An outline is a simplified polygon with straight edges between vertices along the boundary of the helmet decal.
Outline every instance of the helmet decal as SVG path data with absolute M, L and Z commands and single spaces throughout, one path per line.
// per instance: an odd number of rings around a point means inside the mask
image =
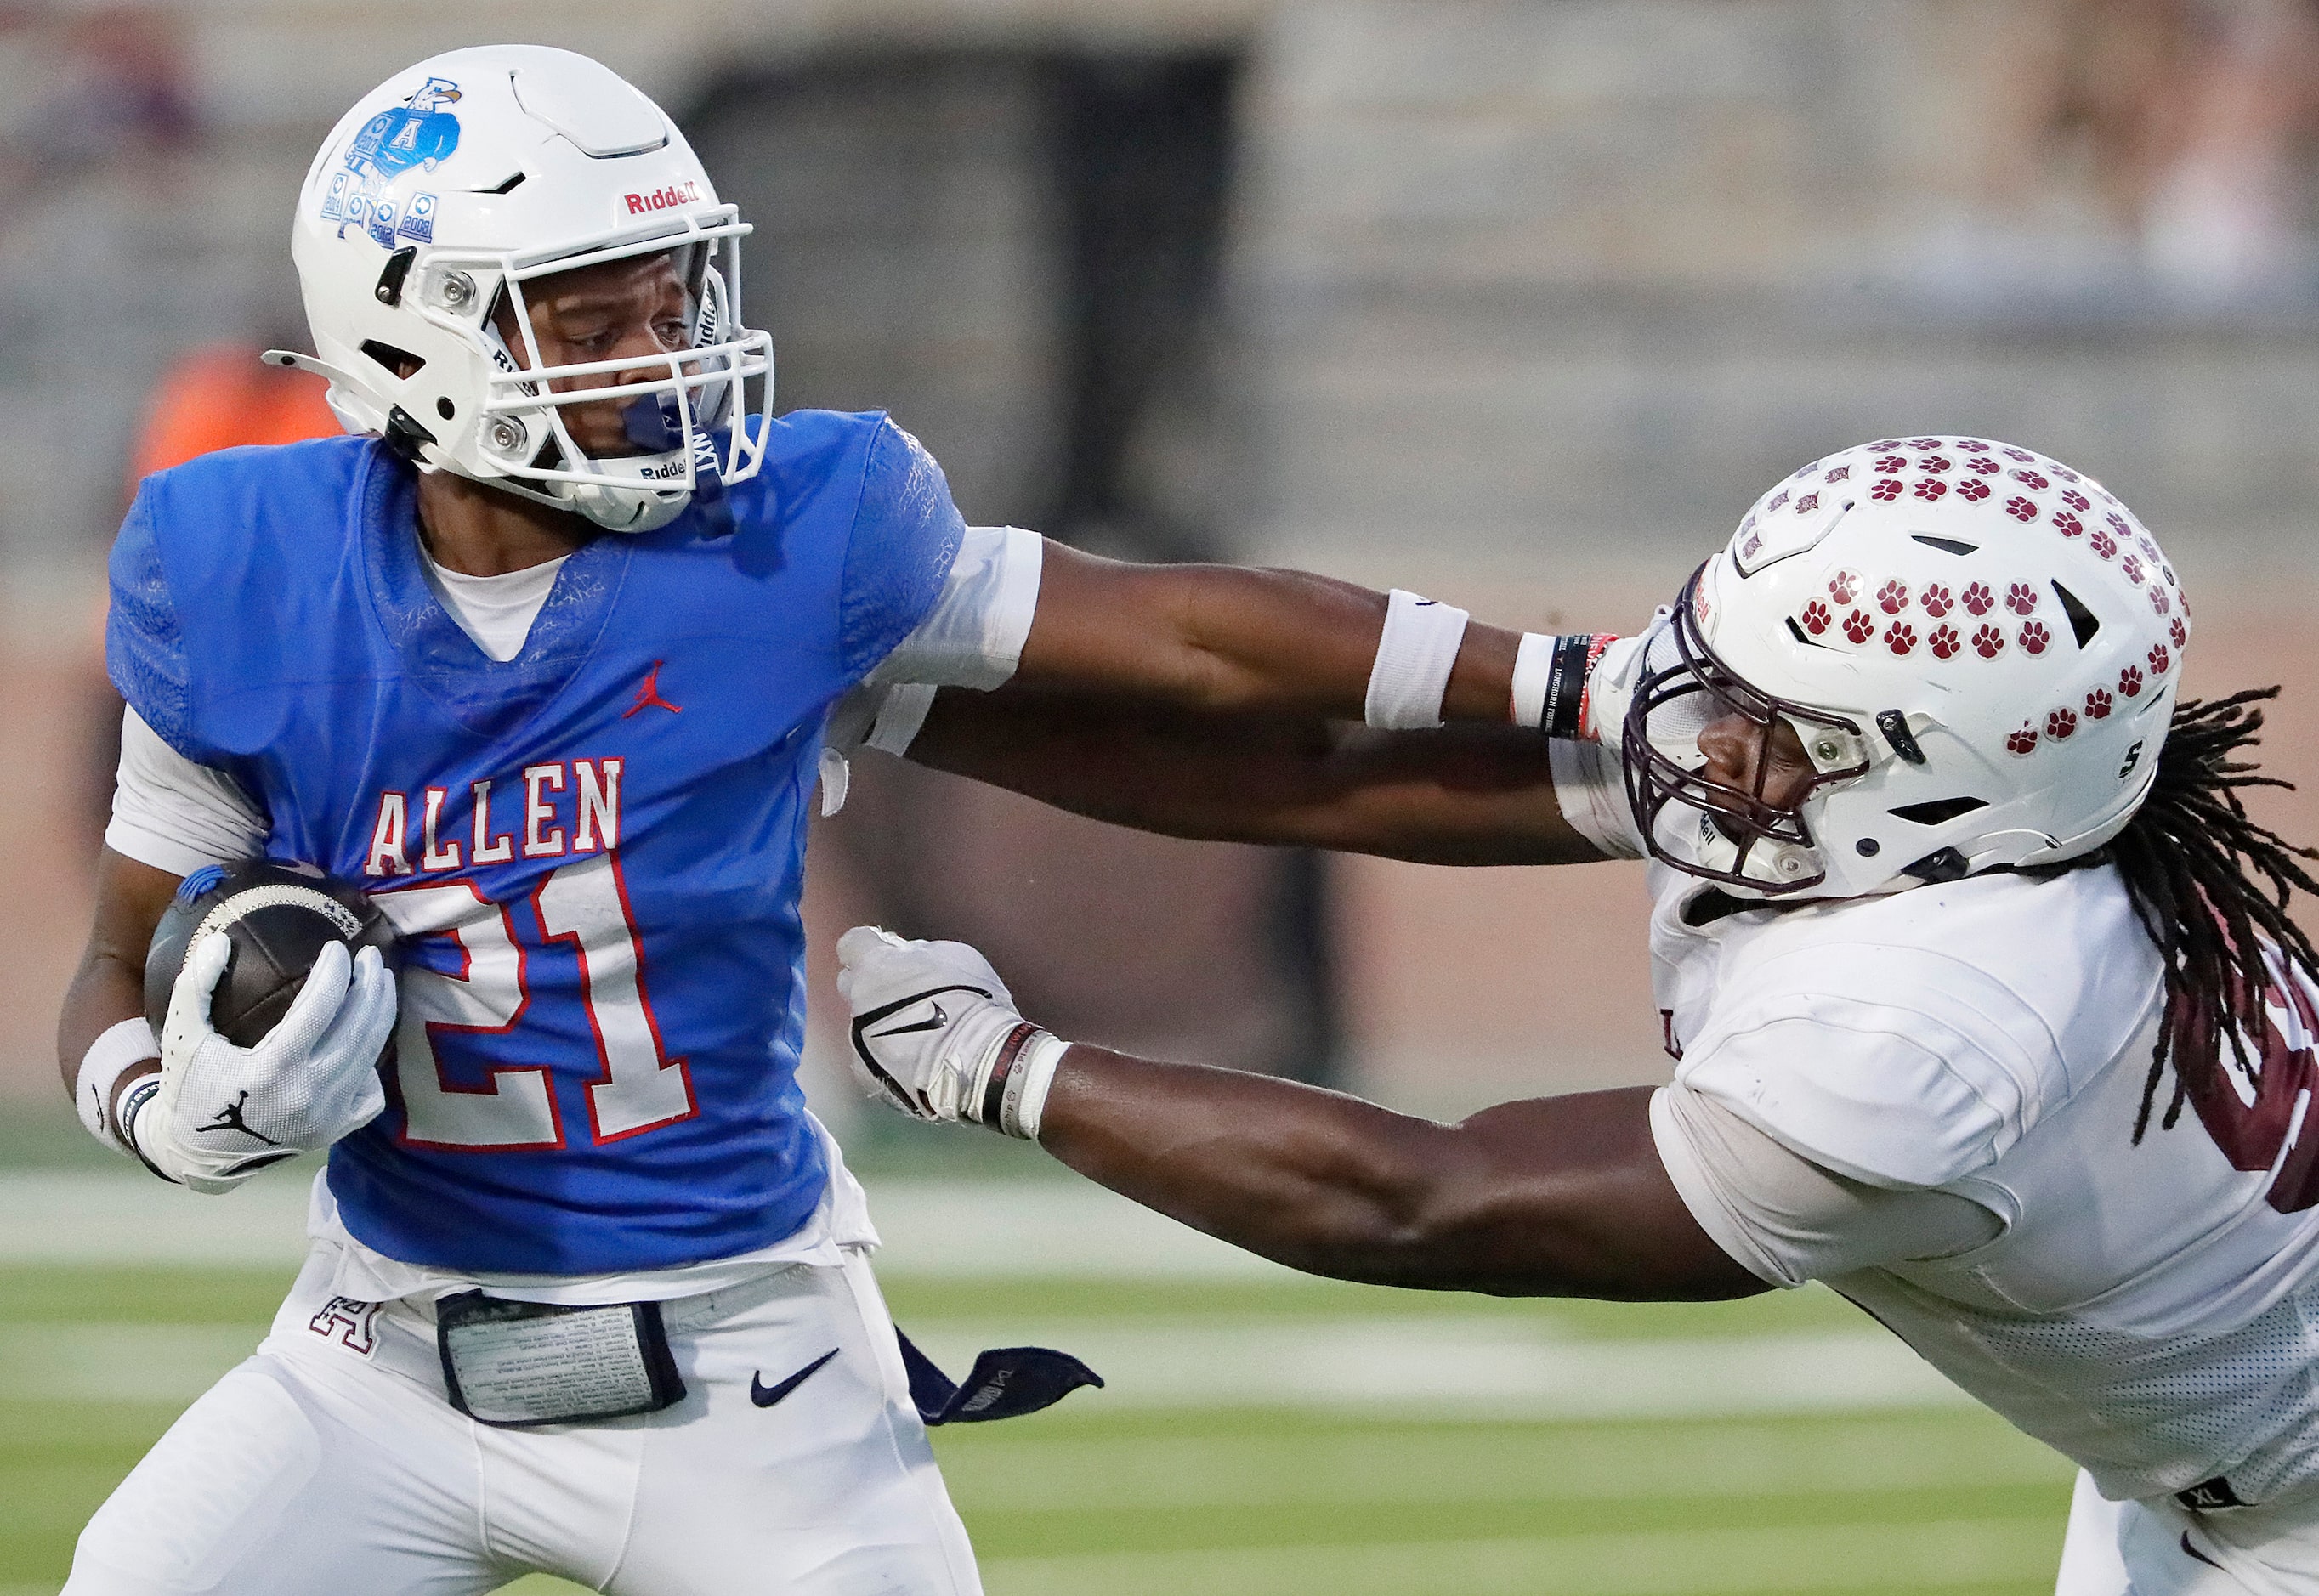
M 750 230 L 663 111 L 604 66 L 572 52 L 528 44 L 454 50 L 397 75 L 359 101 L 329 134 L 297 203 L 293 244 L 317 354 L 283 356 L 329 379 L 329 403 L 350 431 L 388 437 L 420 463 L 584 517 L 610 531 L 648 532 L 759 471 L 773 401 L 771 336 L 746 326 L 739 299 L 738 243 Z M 629 340 L 612 359 L 586 361 L 546 338 L 539 280 L 598 265 L 665 259 L 682 292 L 684 338 Z M 383 252 L 405 259 L 394 294 L 378 294 Z M 368 351 L 406 351 L 411 359 L 382 365 Z M 606 428 L 604 408 L 618 410 L 622 425 Z
M 338 236 L 343 238 L 349 227 L 360 226 L 383 248 L 393 248 L 398 236 L 420 243 L 430 242 L 438 196 L 433 193 L 413 194 L 401 208 L 387 189 L 403 174 L 416 167 L 431 173 L 457 149 L 461 135 L 460 121 L 446 108 L 464 97 L 456 82 L 431 75 L 397 106 L 373 116 L 348 144 L 319 209 L 321 220 L 338 222 Z

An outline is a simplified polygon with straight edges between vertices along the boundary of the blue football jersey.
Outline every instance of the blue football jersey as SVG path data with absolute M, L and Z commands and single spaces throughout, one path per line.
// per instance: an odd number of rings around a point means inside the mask
M 391 1258 L 456 1270 L 570 1275 L 671 1267 L 771 1245 L 810 1216 L 827 1175 L 794 1077 L 803 1023 L 801 870 L 826 710 L 911 630 L 937 599 L 964 529 L 938 468 L 915 440 L 881 417 L 799 411 L 771 424 L 762 471 L 728 492 L 729 520 L 696 507 L 661 531 L 599 537 L 569 557 L 517 658 L 489 660 L 433 597 L 416 537 L 416 473 L 374 439 L 343 438 L 212 455 L 147 479 L 113 552 L 107 664 L 124 697 L 163 739 L 189 758 L 234 775 L 269 818 L 268 856 L 363 884 L 402 933 L 405 963 L 386 1114 L 330 1152 L 329 1184 L 352 1233 Z

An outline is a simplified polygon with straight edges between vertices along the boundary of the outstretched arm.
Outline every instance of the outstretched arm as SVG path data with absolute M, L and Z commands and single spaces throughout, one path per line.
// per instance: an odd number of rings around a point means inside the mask
M 1097 558 L 1050 542 L 1044 547 L 1034 614 L 1016 672 L 1018 682 L 1214 711 L 1267 709 L 1360 720 L 1387 613 L 1387 596 L 1332 579 L 1296 572 L 1199 564 L 1143 565 Z M 1471 622 L 1466 628 L 1439 706 L 1446 720 L 1508 721 L 1519 633 Z
M 1298 1084 L 1196 1066 L 1161 1063 L 1061 1041 L 1020 1017 L 1004 984 L 977 951 L 961 943 L 906 942 L 865 926 L 840 939 L 840 990 L 853 1008 L 856 1066 L 889 1102 L 922 1118 L 970 1121 L 1033 1140 L 1087 1177 L 1197 1229 L 1308 1272 L 1377 1284 L 1507 1294 L 1701 1301 L 1753 1294 L 1766 1284 L 1720 1249 L 1692 1217 L 1661 1162 L 1651 1130 L 1647 1088 L 1510 1103 L 1448 1126 Z
M 1714 1300 L 1754 1294 L 1766 1288 L 1701 1231 L 1666 1176 L 1647 1122 L 1650 1088 L 1639 1087 L 1503 1104 L 1452 1126 L 1396 1114 L 1358 1099 L 1240 1072 L 1142 1059 L 1080 1045 L 1064 1054 L 1043 1108 L 1038 1139 L 1051 1154 L 1094 1180 L 1196 1229 L 1309 1273 L 1403 1287 L 1634 1300 Z
M 1451 726 L 1430 732 L 1385 733 L 1309 717 L 1217 716 L 1010 688 L 994 694 L 944 690 L 908 750 L 916 762 L 1021 792 L 1062 809 L 1141 829 L 1196 839 L 1321 847 L 1451 865 L 1581 863 L 1606 856 L 1568 825 L 1557 798 L 1547 739 L 1535 731 L 1510 726 Z

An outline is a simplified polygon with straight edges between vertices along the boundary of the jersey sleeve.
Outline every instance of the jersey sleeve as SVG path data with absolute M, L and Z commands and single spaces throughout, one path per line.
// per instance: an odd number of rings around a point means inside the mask
M 1855 1181 L 1883 1187 L 1934 1187 L 1961 1179 L 2008 1151 L 2037 1118 L 2037 1071 L 2023 1040 L 2047 1033 L 2012 992 L 1967 964 L 1929 957 L 1917 949 L 1826 945 L 1734 976 L 1750 988 L 1685 1049 L 1676 1082 L 1721 1105 L 1802 1157 Z
M 114 852 L 179 877 L 208 865 L 232 863 L 261 853 L 270 828 L 266 815 L 230 774 L 192 762 L 160 738 L 132 707 L 124 716 L 113 811 L 104 842 Z
M 839 644 L 844 667 L 856 677 L 865 675 L 889 655 L 933 610 L 964 539 L 965 528 L 940 467 L 916 439 L 889 420 L 881 420 L 866 453 L 862 489 L 840 578 Z
M 1015 527 L 968 527 L 937 600 L 924 618 L 871 673 L 871 681 L 992 690 L 1009 680 L 1017 669 L 1036 607 L 1043 561 L 1043 539 L 1036 534 Z
M 2000 1216 L 1969 1198 L 1939 1190 L 1884 1188 L 1848 1178 L 1793 1151 L 1711 1097 L 1678 1084 L 1655 1092 L 1649 1107 L 1653 1141 L 1672 1183 L 1701 1228 L 1729 1256 L 1769 1284 L 1786 1289 L 1875 1266 L 1955 1256 L 1994 1240 L 2004 1230 Z
M 176 602 L 164 566 L 154 521 L 150 485 L 140 491 L 115 540 L 109 560 L 110 600 L 106 624 L 106 664 L 109 678 L 138 717 L 162 742 L 183 754 L 194 752 L 190 663 L 179 621 Z

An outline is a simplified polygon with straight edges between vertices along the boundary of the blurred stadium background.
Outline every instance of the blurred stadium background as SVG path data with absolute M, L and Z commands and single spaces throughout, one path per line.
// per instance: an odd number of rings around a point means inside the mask
M 2305 0 L 718 0 L 652 11 L 596 0 L 229 0 L 108 6 L 0 5 L 0 457 L 14 463 L 0 518 L 0 1592 L 54 1590 L 81 1519 L 171 1416 L 262 1327 L 298 1249 L 294 1180 L 210 1208 L 136 1183 L 73 1130 L 50 1055 L 56 1000 L 78 950 L 119 705 L 101 677 L 102 555 L 136 471 L 219 438 L 297 429 L 313 394 L 261 385 L 246 356 L 304 336 L 285 244 L 290 195 L 329 123 L 388 71 L 457 43 L 527 39 L 596 54 L 669 105 L 749 217 L 749 312 L 776 336 L 782 404 L 889 409 L 941 457 L 970 519 L 1023 524 L 1107 553 L 1286 563 L 1428 591 L 1541 629 L 1633 625 L 1774 477 L 1826 450 L 1881 434 L 1963 429 L 2030 443 L 2102 476 L 2156 527 L 2199 604 L 2193 689 L 2286 684 L 2268 754 L 2280 773 L 2318 778 L 2319 251 L 2313 244 L 2319 10 Z M 2068 1471 L 1930 1384 L 1907 1355 L 1822 1294 L 1699 1311 L 1436 1301 L 1299 1281 L 1149 1224 L 1016 1150 L 913 1138 L 858 1115 L 819 1045 L 815 1095 L 873 1180 L 898 1312 L 938 1350 L 1036 1338 L 1082 1349 L 1114 1382 L 1048 1416 L 942 1443 L 995 1592 L 2007 1591 L 2050 1589 Z M 883 762 L 862 761 L 853 805 L 817 839 L 810 910 L 821 943 L 855 917 L 980 941 L 1038 1014 L 1071 1035 L 1345 1084 L 1421 1111 L 1661 1076 L 1633 870 L 1455 872 L 1169 843 L 1113 833 Z M 2294 835 L 2319 834 L 2309 795 L 2269 807 Z

